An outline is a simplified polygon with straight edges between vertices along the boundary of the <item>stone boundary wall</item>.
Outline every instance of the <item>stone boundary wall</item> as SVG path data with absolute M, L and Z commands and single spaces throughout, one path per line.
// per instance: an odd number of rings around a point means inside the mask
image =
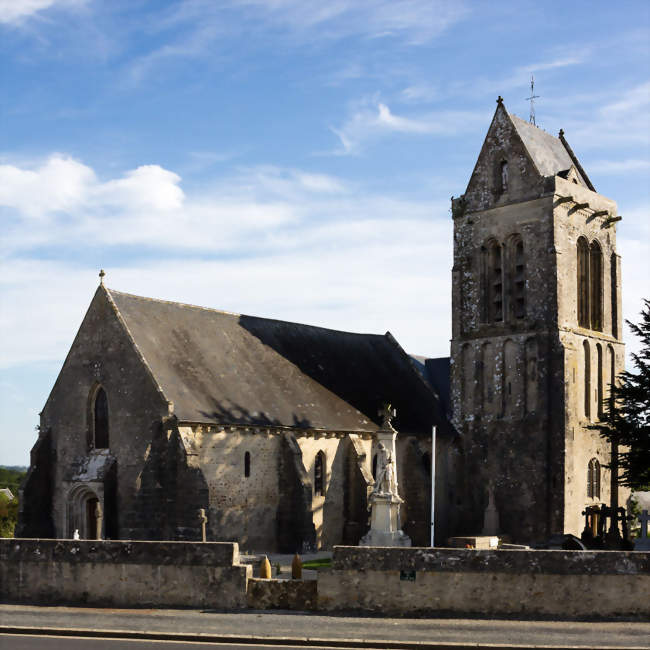
M 126 607 L 200 607 L 235 609 L 246 607 L 246 583 L 252 572 L 251 567 L 240 565 L 238 544 L 226 542 L 113 541 L 34 539 L 0 539 L 0 601 L 8 603 L 63 604 L 87 604 Z
M 431 614 L 438 615 L 478 614 L 492 616 L 552 617 L 563 618 L 648 617 L 650 613 L 650 553 L 606 551 L 482 550 L 459 549 L 335 547 L 331 570 L 320 572 L 318 583 L 318 610 L 354 610 L 391 615 Z

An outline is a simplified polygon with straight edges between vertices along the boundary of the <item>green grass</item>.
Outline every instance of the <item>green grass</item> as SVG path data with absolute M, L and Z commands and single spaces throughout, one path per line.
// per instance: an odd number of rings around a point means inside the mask
M 310 560 L 303 563 L 303 569 L 314 570 L 331 567 L 331 558 L 320 558 L 318 559 Z

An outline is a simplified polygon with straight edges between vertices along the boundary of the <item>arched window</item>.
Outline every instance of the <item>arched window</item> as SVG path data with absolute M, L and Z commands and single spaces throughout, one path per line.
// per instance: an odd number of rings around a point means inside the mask
M 525 268 L 524 249 L 522 240 L 517 236 L 513 241 L 513 245 L 511 265 L 510 292 L 512 303 L 510 309 L 513 319 L 523 319 L 525 316 Z
M 588 464 L 587 489 L 587 495 L 589 498 L 600 499 L 600 493 L 601 469 L 599 461 L 593 457 Z
M 583 237 L 579 237 L 577 244 L 577 302 L 578 322 L 579 326 L 588 328 L 590 324 L 589 295 L 589 246 L 587 240 Z
M 610 260 L 610 272 L 611 294 L 611 312 L 612 326 L 611 330 L 613 338 L 618 338 L 618 297 L 617 274 L 617 261 L 616 254 L 612 253 Z
M 604 412 L 604 394 L 603 371 L 603 353 L 601 343 L 596 343 L 597 361 L 597 408 L 598 418 L 602 420 Z
M 377 454 L 375 453 L 372 458 L 372 475 L 373 479 L 376 479 L 377 473 Z
M 598 242 L 594 240 L 590 247 L 590 257 L 589 280 L 590 289 L 589 293 L 591 329 L 602 332 L 602 273 L 603 265 L 601 248 Z
M 615 355 L 614 350 L 612 345 L 608 345 L 609 367 L 609 391 L 609 406 L 610 412 L 613 408 L 613 392 L 612 390 L 615 385 L 616 377 Z
M 325 476 L 326 468 L 325 455 L 323 451 L 319 451 L 316 456 L 314 467 L 314 492 L 316 496 L 324 496 L 325 492 Z
M 244 455 L 244 474 L 245 478 L 250 476 L 251 468 L 251 457 L 250 452 L 246 451 Z
M 98 449 L 104 449 L 109 447 L 109 418 L 107 398 L 105 390 L 100 386 L 95 395 L 93 410 L 93 421 L 94 447 Z
M 591 363 L 589 342 L 585 339 L 583 343 L 584 359 L 584 415 L 586 419 L 590 419 L 591 415 L 591 375 Z
M 508 163 L 507 161 L 502 161 L 500 166 L 501 186 L 501 191 L 507 191 L 508 187 L 509 176 Z
M 498 242 L 493 240 L 487 243 L 484 275 L 485 281 L 485 293 L 484 291 L 486 321 L 491 323 L 503 321 L 503 280 L 502 247 Z
M 422 458 L 422 462 L 423 468 L 425 472 L 427 475 L 431 475 L 432 466 L 431 463 L 431 456 L 428 451 L 423 453 Z

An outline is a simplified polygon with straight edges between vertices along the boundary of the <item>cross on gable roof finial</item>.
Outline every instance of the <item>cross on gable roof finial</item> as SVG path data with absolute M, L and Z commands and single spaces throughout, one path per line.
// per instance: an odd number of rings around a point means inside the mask
M 378 411 L 378 415 L 382 418 L 382 422 L 381 426 L 383 430 L 390 430 L 393 428 L 391 423 L 392 419 L 396 417 L 396 409 L 392 408 L 391 404 L 386 402 Z
M 499 95 L 496 101 L 498 105 L 502 105 L 503 103 L 503 98 Z
M 102 269 L 100 269 L 99 275 L 100 281 L 100 285 L 103 285 L 103 280 L 106 274 L 104 270 Z

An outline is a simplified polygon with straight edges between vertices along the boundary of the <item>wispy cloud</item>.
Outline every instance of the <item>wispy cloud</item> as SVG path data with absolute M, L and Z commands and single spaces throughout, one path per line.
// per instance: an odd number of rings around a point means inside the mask
M 30 18 L 35 16 L 48 9 L 57 8 L 70 8 L 79 7 L 87 4 L 87 0 L 0 0 L 0 23 L 11 24 L 19 24 Z
M 247 39 L 262 43 L 268 38 L 277 39 L 278 33 L 282 35 L 282 47 L 312 47 L 351 37 L 362 39 L 397 39 L 401 44 L 418 45 L 430 42 L 469 13 L 461 0 L 331 0 L 325 3 L 314 0 L 188 0 L 167 11 L 153 15 L 149 32 L 165 35 L 166 43 L 133 60 L 128 67 L 128 76 L 131 83 L 138 83 L 158 65 L 173 59 L 213 57 L 227 52 L 226 43 L 233 39 Z M 329 83 L 335 85 L 363 74 L 362 66 L 351 63 L 331 76 Z
M 440 110 L 435 112 L 405 116 L 396 114 L 384 103 L 376 99 L 366 100 L 354 110 L 342 126 L 330 128 L 340 139 L 341 148 L 335 151 L 336 154 L 350 154 L 357 153 L 365 143 L 390 134 L 423 135 L 450 136 L 469 131 L 486 120 L 486 115 L 481 112 Z

